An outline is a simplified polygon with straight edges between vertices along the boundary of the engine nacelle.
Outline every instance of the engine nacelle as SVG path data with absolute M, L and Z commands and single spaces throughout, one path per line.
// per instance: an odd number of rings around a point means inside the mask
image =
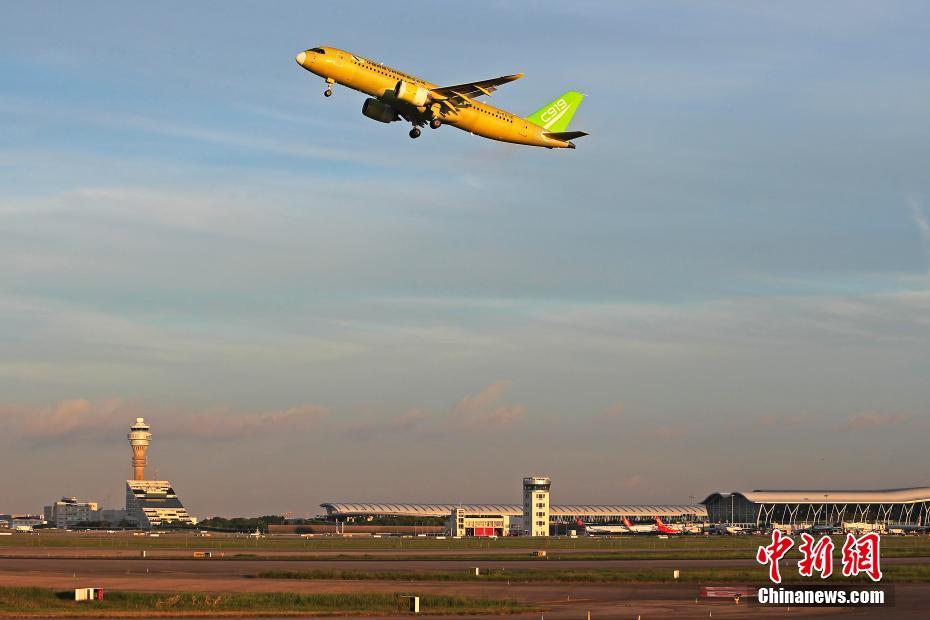
M 397 99 L 418 107 L 424 106 L 428 99 L 429 90 L 421 86 L 401 80 L 397 82 L 394 90 L 394 94 Z
M 397 115 L 395 109 L 391 106 L 383 103 L 373 98 L 368 98 L 363 102 L 362 112 L 364 116 L 383 123 L 389 123 L 397 119 Z

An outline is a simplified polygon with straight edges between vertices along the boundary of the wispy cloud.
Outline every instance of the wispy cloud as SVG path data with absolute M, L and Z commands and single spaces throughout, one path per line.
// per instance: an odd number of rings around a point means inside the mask
M 116 416 L 124 408 L 125 402 L 119 398 L 111 398 L 96 402 L 81 398 L 62 401 L 53 406 L 35 407 L 8 405 L 0 405 L 0 414 L 13 430 L 18 428 L 22 436 L 28 438 L 54 438 L 98 432 L 101 427 L 109 427 Z
M 923 242 L 930 248 L 930 221 L 924 212 L 919 201 L 915 198 L 911 198 L 907 200 L 908 206 L 912 218 L 917 227 Z
M 493 383 L 479 393 L 465 397 L 451 410 L 449 420 L 451 425 L 458 428 L 470 429 L 507 428 L 512 426 L 521 420 L 526 410 L 525 406 L 521 404 L 509 405 L 498 405 L 498 402 L 511 387 L 511 380 L 501 380 Z
M 166 435 L 211 440 L 225 440 L 251 438 L 266 435 L 280 435 L 307 430 L 330 415 L 329 409 L 315 404 L 305 403 L 279 410 L 252 412 L 236 412 L 226 407 L 185 415 L 179 415 L 173 422 L 166 425 Z
M 159 435 L 164 437 L 191 438 L 202 440 L 227 440 L 285 434 L 308 429 L 330 415 L 327 407 L 306 403 L 278 410 L 258 411 L 237 411 L 225 405 L 206 410 L 196 411 L 151 406 L 145 403 L 117 397 L 95 401 L 81 398 L 64 400 L 51 406 L 0 405 L 0 416 L 6 421 L 8 432 L 25 439 L 37 441 L 73 438 L 83 442 L 90 438 L 98 439 L 105 437 L 109 440 L 116 429 L 127 425 L 136 417 L 146 417 L 157 422 Z
M 920 202 L 916 197 L 910 197 L 907 201 L 908 208 L 913 222 L 916 226 L 927 255 L 927 271 L 928 285 L 930 285 L 930 219 L 924 211 Z
M 613 403 L 600 413 L 601 418 L 613 420 L 617 420 L 622 418 L 624 410 L 624 404 L 618 401 Z
M 663 425 L 646 429 L 642 432 L 642 436 L 647 439 L 666 441 L 678 440 L 689 434 L 689 428 L 683 425 Z
M 367 419 L 349 422 L 344 430 L 344 435 L 355 439 L 368 440 L 395 434 L 409 433 L 421 428 L 433 418 L 432 414 L 423 409 L 416 408 L 408 410 L 397 416 L 387 418 Z
M 465 396 L 444 415 L 433 413 L 423 408 L 410 409 L 399 415 L 386 415 L 376 416 L 368 414 L 364 418 L 345 422 L 341 431 L 347 437 L 366 441 L 379 437 L 386 437 L 404 433 L 414 433 L 418 436 L 435 438 L 460 436 L 463 431 L 473 432 L 492 431 L 499 432 L 513 427 L 523 419 L 526 409 L 524 404 L 506 404 L 501 402 L 512 385 L 508 379 L 494 382 L 478 393 Z
M 902 425 L 912 420 L 912 415 L 905 413 L 862 412 L 850 416 L 848 420 L 837 426 L 838 430 L 851 431 L 865 431 Z
M 786 427 L 791 427 L 810 422 L 810 416 L 805 414 L 766 414 L 758 417 L 751 423 L 755 426 L 761 428 Z

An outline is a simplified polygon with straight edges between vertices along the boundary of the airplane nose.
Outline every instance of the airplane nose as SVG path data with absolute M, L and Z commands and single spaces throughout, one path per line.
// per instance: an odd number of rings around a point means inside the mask
M 296 55 L 295 59 L 298 64 L 302 66 L 303 66 L 307 56 L 306 52 L 303 52 L 303 51 Z

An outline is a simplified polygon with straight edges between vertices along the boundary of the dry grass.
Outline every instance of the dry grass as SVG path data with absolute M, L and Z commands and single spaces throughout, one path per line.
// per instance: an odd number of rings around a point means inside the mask
M 0 617 L 137 617 L 158 615 L 178 617 L 182 616 L 249 615 L 341 614 L 394 613 L 405 611 L 406 602 L 402 595 L 391 593 L 240 593 L 212 594 L 188 592 L 176 593 L 106 592 L 103 601 L 74 602 L 72 592 L 57 592 L 51 589 L 2 587 L 0 591 Z M 531 608 L 510 600 L 488 599 L 440 595 L 420 595 L 422 611 L 426 613 L 445 613 L 468 614 L 491 613 L 497 614 L 527 611 Z

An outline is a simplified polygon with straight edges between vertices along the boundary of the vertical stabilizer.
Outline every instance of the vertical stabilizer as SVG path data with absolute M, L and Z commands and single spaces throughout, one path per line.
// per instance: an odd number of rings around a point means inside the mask
M 550 132 L 556 133 L 563 132 L 567 129 L 570 122 L 581 103 L 585 95 L 575 91 L 568 91 L 531 115 L 527 117 L 528 121 L 540 126 Z

